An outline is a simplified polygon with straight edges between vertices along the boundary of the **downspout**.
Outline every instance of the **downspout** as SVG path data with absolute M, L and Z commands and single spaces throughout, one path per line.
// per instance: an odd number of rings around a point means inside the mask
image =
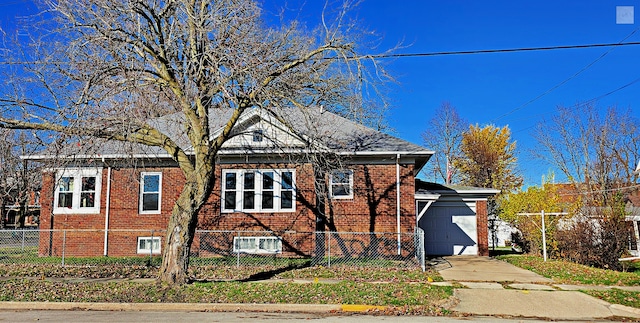
M 397 254 L 401 256 L 401 239 L 400 232 L 401 228 L 400 221 L 401 208 L 400 197 L 401 197 L 400 190 L 400 163 L 399 165 L 400 159 L 400 154 L 397 154 L 396 159 L 396 202 L 397 232 Z
M 108 166 L 107 183 L 106 201 L 105 210 L 105 216 L 104 249 L 103 254 L 104 256 L 108 256 L 108 237 L 109 223 L 110 207 L 111 173 L 111 166 Z M 104 164 L 104 156 L 102 160 Z

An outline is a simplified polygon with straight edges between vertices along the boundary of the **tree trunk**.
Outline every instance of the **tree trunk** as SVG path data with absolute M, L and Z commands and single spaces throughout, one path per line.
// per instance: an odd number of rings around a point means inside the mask
M 24 228 L 25 226 L 25 221 L 27 214 L 27 205 L 28 201 L 25 201 L 22 197 L 19 202 L 18 220 L 16 224 L 16 229 L 19 228 Z
M 172 285 L 181 285 L 189 282 L 188 270 L 190 251 L 198 221 L 198 215 L 201 208 L 210 196 L 215 180 L 215 163 L 209 158 L 196 158 L 195 167 L 191 170 L 183 169 L 186 180 L 181 193 L 173 207 L 172 214 L 169 220 L 162 256 L 162 263 L 159 272 L 158 280 Z
M 190 249 L 194 236 L 197 223 L 197 216 L 203 201 L 197 201 L 197 191 L 195 183 L 186 183 L 181 194 L 173 208 L 172 215 L 169 221 L 163 251 L 162 262 L 158 279 L 159 281 L 171 284 L 184 284 L 188 282 L 189 278 L 187 274 L 189 261 Z
M 6 204 L 5 199 L 2 199 L 0 203 L 0 227 L 1 229 L 5 229 L 6 227 L 6 222 L 5 220 L 8 214 L 7 210 L 6 209 Z

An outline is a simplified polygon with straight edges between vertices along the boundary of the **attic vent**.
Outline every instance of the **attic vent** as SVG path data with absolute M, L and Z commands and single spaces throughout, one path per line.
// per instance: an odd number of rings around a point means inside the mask
M 253 142 L 262 142 L 263 140 L 263 131 L 261 130 L 254 130 L 253 133 Z

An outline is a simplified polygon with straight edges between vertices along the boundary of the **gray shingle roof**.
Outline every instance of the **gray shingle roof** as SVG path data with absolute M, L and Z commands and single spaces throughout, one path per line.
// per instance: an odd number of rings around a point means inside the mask
M 310 108 L 305 110 L 290 108 L 286 108 L 273 112 L 282 118 L 278 122 L 283 127 L 306 141 L 313 141 L 316 147 L 320 146 L 338 153 L 360 155 L 395 154 L 399 153 L 404 155 L 411 154 L 426 161 L 432 155 L 433 151 L 401 139 L 364 126 L 336 114 L 320 108 Z M 161 148 L 129 143 L 99 139 L 91 139 L 90 142 L 67 146 L 62 153 L 53 154 L 50 150 L 35 156 L 30 157 L 34 159 L 65 155 L 80 158 L 112 158 L 128 156 L 147 157 L 168 157 L 165 151 Z M 175 113 L 150 120 L 149 124 L 167 135 L 185 150 L 189 152 L 190 144 L 186 135 L 184 125 L 185 119 L 183 114 Z M 233 109 L 211 109 L 210 114 L 210 129 L 212 134 L 224 127 L 233 113 Z M 235 126 L 240 126 L 242 122 L 252 122 L 251 118 L 268 118 L 269 114 L 257 109 L 250 109 L 245 111 L 246 117 Z M 252 148 L 251 153 L 261 153 Z

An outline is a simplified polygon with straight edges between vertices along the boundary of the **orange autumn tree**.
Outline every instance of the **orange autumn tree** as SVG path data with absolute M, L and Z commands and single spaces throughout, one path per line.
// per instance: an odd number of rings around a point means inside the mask
M 476 125 L 471 125 L 467 131 L 462 134 L 461 155 L 454 160 L 454 164 L 461 176 L 461 184 L 469 186 L 500 189 L 502 193 L 513 191 L 521 187 L 523 180 L 522 176 L 518 174 L 516 167 L 517 159 L 515 155 L 516 143 L 511 140 L 510 131 L 507 126 L 500 128 L 490 125 L 483 127 Z

